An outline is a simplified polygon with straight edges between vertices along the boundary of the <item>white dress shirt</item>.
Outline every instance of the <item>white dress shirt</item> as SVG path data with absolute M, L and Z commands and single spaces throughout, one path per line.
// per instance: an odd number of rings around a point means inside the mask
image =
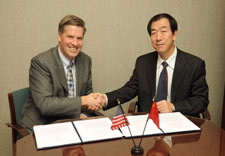
M 163 68 L 162 62 L 166 61 L 168 65 L 166 69 L 167 69 L 168 77 L 168 88 L 167 101 L 171 102 L 171 88 L 173 75 L 176 59 L 177 53 L 177 49 L 175 46 L 175 49 L 173 53 L 167 60 L 163 60 L 158 53 L 158 57 L 157 64 L 156 79 L 156 92 L 157 94 L 158 83 L 160 74 Z
M 70 61 L 71 60 L 69 60 L 64 56 L 59 47 L 58 46 L 58 50 L 60 58 L 62 61 L 65 73 L 66 76 L 68 71 L 67 66 L 69 65 Z M 76 97 L 76 76 L 74 75 L 76 75 L 75 60 L 73 60 L 72 59 L 74 68 L 72 68 L 73 79 L 74 83 L 74 97 Z

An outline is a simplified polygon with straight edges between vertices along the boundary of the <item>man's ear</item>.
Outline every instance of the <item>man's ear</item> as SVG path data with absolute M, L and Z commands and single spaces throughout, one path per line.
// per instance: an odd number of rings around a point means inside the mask
M 62 41 L 61 40 L 61 37 L 62 33 L 60 32 L 58 32 L 58 42 Z
M 173 35 L 173 41 L 175 41 L 177 37 L 178 33 L 178 31 L 175 31 Z

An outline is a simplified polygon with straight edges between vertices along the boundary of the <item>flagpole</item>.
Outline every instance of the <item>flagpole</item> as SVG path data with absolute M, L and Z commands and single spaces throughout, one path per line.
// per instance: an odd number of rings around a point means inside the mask
M 131 149 L 131 153 L 135 155 L 143 155 L 144 154 L 144 150 L 140 145 L 139 143 L 139 146 L 136 145 L 134 141 L 134 139 L 132 135 L 131 131 L 129 127 L 129 124 L 127 125 L 132 139 L 134 145 Z M 119 99 L 117 99 L 118 104 L 121 109 L 123 114 L 124 114 L 124 112 L 120 103 Z M 126 121 L 127 123 L 127 118 L 126 120 L 124 115 L 125 122 Z
M 144 128 L 141 138 L 140 142 L 139 143 L 139 147 L 141 145 L 144 133 L 149 119 L 149 113 L 144 127 Z
M 139 147 L 141 145 L 144 133 L 149 119 L 149 113 L 144 127 L 144 128 L 141 139 L 139 143 Z M 153 104 L 155 100 L 155 95 L 152 100 L 153 100 Z
M 118 106 L 120 107 L 123 114 L 123 116 L 127 124 L 127 118 L 126 120 L 124 113 L 125 114 L 121 105 L 119 99 L 117 99 Z M 135 142 L 132 135 L 131 131 L 129 127 L 129 125 L 128 123 L 127 126 L 128 128 L 133 142 L 134 146 L 136 146 Z

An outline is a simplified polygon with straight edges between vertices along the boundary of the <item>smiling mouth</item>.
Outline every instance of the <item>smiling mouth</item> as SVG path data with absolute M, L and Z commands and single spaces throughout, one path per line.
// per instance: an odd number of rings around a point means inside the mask
M 73 52 L 76 52 L 78 49 L 79 48 L 73 47 L 68 48 Z

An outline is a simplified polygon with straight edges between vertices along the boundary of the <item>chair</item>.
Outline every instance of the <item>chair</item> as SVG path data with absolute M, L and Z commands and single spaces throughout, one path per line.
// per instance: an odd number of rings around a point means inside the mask
M 133 114 L 136 112 L 137 102 L 132 101 L 129 106 L 128 111 L 128 113 Z M 208 110 L 207 108 L 207 110 L 200 114 L 201 118 L 208 120 L 211 120 L 211 116 Z
M 8 93 L 8 98 L 10 111 L 11 117 L 11 123 L 6 123 L 7 126 L 12 128 L 12 137 L 13 151 L 13 155 L 15 156 L 16 154 L 16 143 L 18 135 L 22 136 L 21 137 L 25 136 L 29 134 L 27 130 L 25 129 L 20 125 L 19 124 L 20 118 L 21 120 L 21 115 L 23 106 L 27 99 L 30 93 L 29 92 L 29 88 L 25 88 L 12 92 Z
M 223 101 L 223 105 L 222 118 L 221 126 L 225 131 L 225 85 L 224 87 L 224 94 Z

